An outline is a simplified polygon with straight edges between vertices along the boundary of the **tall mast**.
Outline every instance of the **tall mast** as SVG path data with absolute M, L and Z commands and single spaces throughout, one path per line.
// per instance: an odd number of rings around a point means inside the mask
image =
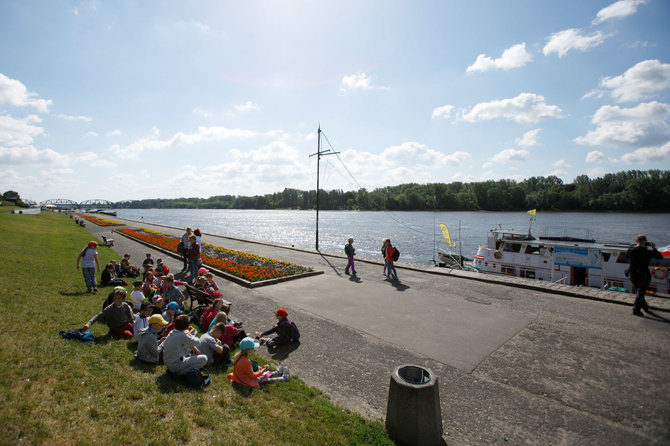
M 320 123 L 318 129 L 317 148 L 317 152 L 308 156 L 317 156 L 317 177 L 316 200 L 316 227 L 315 248 L 318 252 L 319 248 L 319 215 L 320 201 L 319 197 L 320 185 L 320 159 L 322 155 L 332 155 L 340 152 L 333 152 L 329 149 L 321 152 L 321 134 Z

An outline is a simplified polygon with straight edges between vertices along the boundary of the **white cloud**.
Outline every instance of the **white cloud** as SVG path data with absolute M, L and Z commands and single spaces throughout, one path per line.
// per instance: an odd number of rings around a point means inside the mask
M 587 36 L 582 34 L 582 30 L 573 28 L 568 29 L 552 34 L 547 38 L 547 42 L 543 49 L 543 54 L 547 56 L 553 53 L 558 54 L 559 58 L 565 56 L 567 52 L 573 49 L 583 51 L 599 45 L 608 37 L 599 31 Z
M 509 149 L 505 149 L 495 155 L 491 159 L 491 161 L 496 164 L 505 164 L 511 161 L 525 161 L 531 158 L 530 152 L 526 150 Z
M 522 93 L 516 97 L 476 104 L 473 108 L 466 112 L 463 112 L 462 117 L 466 122 L 474 122 L 484 120 L 491 120 L 497 118 L 506 118 L 518 122 L 535 122 L 549 118 L 561 118 L 561 110 L 558 106 L 546 104 L 543 96 L 530 93 Z
M 99 157 L 98 156 L 95 152 L 86 151 L 88 152 L 83 152 L 78 155 L 75 160 L 75 161 L 82 162 L 86 162 L 95 160 Z
M 564 171 L 559 169 L 555 169 L 547 174 L 547 176 L 565 177 L 568 174 Z
M 26 146 L 31 144 L 34 137 L 44 133 L 44 128 L 33 124 L 41 123 L 41 119 L 36 115 L 30 115 L 21 119 L 17 119 L 3 113 L 0 117 L 0 147 L 7 146 L 13 147 L 18 146 Z
M 74 7 L 72 11 L 73 11 L 74 15 L 79 16 L 79 12 L 78 8 Z
M 552 163 L 553 168 L 554 167 L 561 168 L 568 168 L 572 167 L 569 163 L 565 162 L 567 161 L 563 159 L 562 160 L 558 160 Z
M 454 109 L 454 105 L 446 105 L 435 108 L 432 113 L 432 119 L 443 118 L 448 119 L 451 115 L 452 110 Z
M 251 101 L 247 101 L 246 103 L 234 105 L 233 108 L 236 112 L 241 113 L 243 113 L 261 109 L 260 105 L 255 104 Z
M 46 113 L 48 112 L 48 107 L 54 103 L 50 100 L 40 99 L 38 93 L 28 92 L 24 84 L 17 80 L 8 77 L 1 73 L 0 74 L 0 104 L 4 104 L 6 103 L 18 107 L 32 107 L 39 112 Z
M 291 139 L 291 135 L 288 133 L 280 129 L 274 129 L 276 130 L 271 130 L 264 133 L 265 137 L 266 136 L 284 141 Z
M 122 135 L 122 131 L 120 129 L 116 129 L 106 133 L 106 136 L 109 137 L 114 137 Z
M 84 133 L 84 137 L 95 137 L 99 136 L 99 134 L 95 132 L 91 131 L 90 131 L 85 134 Z
M 148 138 L 142 138 L 126 146 L 114 145 L 110 149 L 113 153 L 121 159 L 136 159 L 140 154 L 146 150 L 164 150 L 178 146 L 191 145 L 214 141 L 220 141 L 235 138 L 247 138 L 255 136 L 256 132 L 248 130 L 236 129 L 230 129 L 223 127 L 199 127 L 197 131 L 193 133 L 187 134 L 180 132 L 176 133 L 169 140 L 162 140 L 156 139 L 157 133 L 155 128 L 152 136 Z
M 630 153 L 625 154 L 621 157 L 623 161 L 630 164 L 637 164 L 666 161 L 670 161 L 670 142 L 668 142 L 663 145 L 658 147 L 647 147 L 638 149 Z
M 49 148 L 41 150 L 39 150 L 32 146 L 8 147 L 4 147 L 0 146 L 0 163 L 5 164 L 51 164 L 66 163 L 68 158 L 68 157 L 60 154 Z
M 611 94 L 618 102 L 635 101 L 642 99 L 652 93 L 668 89 L 670 88 L 670 64 L 663 64 L 658 60 L 646 60 L 637 64 L 630 68 L 622 75 L 614 77 L 607 77 L 601 80 L 601 86 L 611 90 Z
M 92 121 L 92 118 L 85 116 L 75 116 L 63 114 L 55 114 L 54 116 L 61 119 L 68 121 L 80 121 L 87 122 L 87 123 Z
M 670 105 L 654 101 L 646 103 L 642 103 L 632 108 L 621 108 L 617 106 L 602 106 L 594 115 L 591 122 L 597 126 L 595 130 L 591 130 L 585 136 L 574 138 L 575 142 L 582 145 L 645 145 L 654 146 L 665 143 L 670 137 L 670 127 L 666 121 L 670 116 Z
M 356 89 L 373 89 L 386 90 L 390 87 L 377 86 L 373 85 L 373 81 L 371 76 L 368 75 L 364 72 L 348 75 L 343 76 L 342 81 L 341 91 L 353 90 Z
M 595 150 L 597 151 L 592 151 L 587 154 L 585 161 L 588 163 L 602 163 L 607 161 L 607 159 L 604 154 L 603 152 L 599 151 Z
M 525 42 L 511 46 L 513 47 L 505 49 L 500 57 L 495 59 L 480 53 L 475 62 L 465 70 L 469 73 L 478 71 L 483 72 L 493 69 L 507 70 L 520 67 L 532 60 L 531 56 L 526 49 L 526 45 Z
M 304 141 L 308 142 L 311 141 L 315 140 L 317 137 L 316 133 L 312 132 L 310 133 L 309 133 L 304 137 Z
M 527 132 L 520 138 L 514 139 L 518 146 L 523 147 L 532 147 L 541 145 L 538 140 L 539 133 L 541 130 L 539 127 L 538 129 L 534 129 Z
M 645 4 L 646 0 L 620 0 L 602 9 L 597 13 L 596 18 L 591 22 L 594 26 L 610 19 L 619 19 L 634 14 L 637 10 L 638 5 Z

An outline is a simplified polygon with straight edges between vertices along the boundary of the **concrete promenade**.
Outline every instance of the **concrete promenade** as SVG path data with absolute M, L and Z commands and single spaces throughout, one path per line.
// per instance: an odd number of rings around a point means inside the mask
M 242 320 L 248 333 L 272 326 L 276 307 L 283 306 L 302 331 L 302 343 L 294 349 L 271 352 L 261 348 L 259 353 L 287 364 L 296 375 L 328 394 L 335 403 L 372 418 L 384 417 L 390 375 L 397 365 L 414 364 L 429 368 L 439 379 L 445 443 L 449 444 L 582 444 L 625 445 L 670 444 L 670 314 L 660 311 L 643 318 L 633 316 L 631 306 L 612 302 L 631 303 L 632 295 L 557 287 L 553 292 L 539 291 L 534 283 L 512 281 L 512 286 L 500 284 L 494 277 L 463 278 L 463 273 L 447 274 L 423 271 L 421 267 L 398 267 L 399 283 L 393 284 L 383 280 L 382 265 L 374 262 L 357 262 L 357 277 L 344 275 L 345 258 L 341 257 L 203 234 L 203 242 L 290 261 L 322 270 L 325 274 L 252 289 L 217 279 L 224 296 L 233 302 L 232 318 Z M 149 248 L 114 233 L 116 253 L 131 253 L 134 264 L 140 264 Z M 114 218 L 133 227 L 142 227 L 180 235 L 183 230 Z M 181 262 L 154 250 L 153 257 L 162 257 L 175 273 L 181 269 Z M 98 237 L 111 235 L 110 230 L 87 222 L 86 229 Z M 649 301 L 654 308 L 670 309 L 663 298 Z

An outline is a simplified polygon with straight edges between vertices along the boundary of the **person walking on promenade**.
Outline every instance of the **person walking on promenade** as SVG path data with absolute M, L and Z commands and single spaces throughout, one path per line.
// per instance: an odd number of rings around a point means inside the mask
M 183 268 L 181 272 L 187 271 L 189 263 L 188 254 L 189 256 L 190 241 L 189 239 L 191 235 L 192 231 L 190 227 L 186 227 L 186 232 L 182 235 L 181 240 L 183 248 Z
M 189 266 L 189 284 L 193 284 L 198 276 L 198 272 L 200 256 L 200 245 L 197 243 L 195 234 L 189 237 L 190 247 L 188 252 Z
M 649 311 L 648 305 L 645 299 L 646 292 L 651 280 L 651 275 L 649 269 L 649 264 L 652 258 L 663 259 L 662 254 L 657 250 L 652 242 L 648 242 L 646 236 L 642 235 L 638 235 L 635 240 L 636 246 L 628 249 L 627 253 L 630 260 L 630 265 L 629 272 L 632 283 L 636 291 L 636 298 L 634 302 L 633 314 L 637 316 L 642 316 L 642 309 L 647 312 Z
M 354 239 L 349 237 L 348 243 L 344 248 L 345 253 L 348 259 L 348 262 L 345 268 L 345 274 L 349 275 L 349 269 L 353 273 L 351 274 L 356 275 L 354 263 L 355 249 L 353 246 Z
M 390 239 L 386 239 L 385 259 L 386 267 L 386 276 L 387 280 L 397 280 L 398 278 L 396 270 L 394 264 L 394 254 L 396 250 L 392 245 Z
M 81 260 L 81 267 L 88 293 L 92 292 L 97 293 L 96 272 L 96 267 L 98 272 L 100 272 L 100 268 L 97 251 L 98 243 L 94 241 L 90 241 L 85 249 L 81 251 L 76 260 L 76 266 L 78 271 L 80 268 L 80 258 Z

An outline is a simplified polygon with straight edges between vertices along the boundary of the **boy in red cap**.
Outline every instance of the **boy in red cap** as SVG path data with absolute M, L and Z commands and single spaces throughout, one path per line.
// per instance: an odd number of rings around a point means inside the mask
M 259 338 L 261 344 L 267 343 L 271 347 L 275 347 L 293 342 L 298 340 L 298 336 L 290 320 L 287 319 L 288 314 L 286 310 L 280 307 L 276 312 L 276 316 L 278 323 L 272 328 L 263 332 L 257 332 L 255 337 Z M 271 334 L 276 332 L 277 336 L 273 338 L 265 337 Z

